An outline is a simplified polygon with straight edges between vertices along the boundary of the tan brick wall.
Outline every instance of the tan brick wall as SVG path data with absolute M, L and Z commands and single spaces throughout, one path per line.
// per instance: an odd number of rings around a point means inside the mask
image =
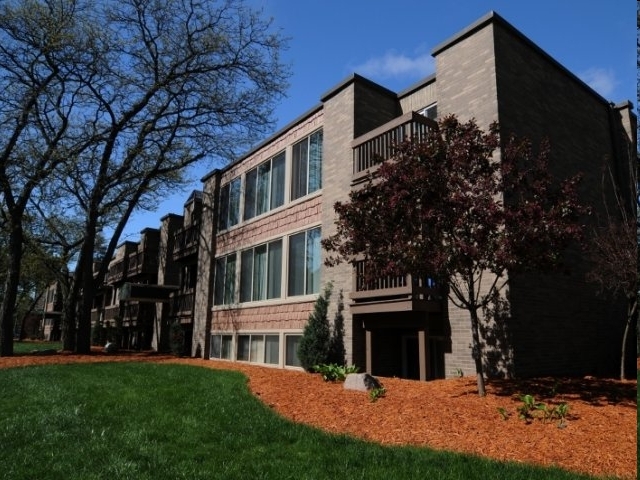
M 216 307 L 213 324 L 212 331 L 226 332 L 249 331 L 300 330 L 304 328 L 310 313 L 313 309 L 314 301 L 303 301 L 301 302 L 291 302 L 268 305 L 250 306 L 239 308 Z
M 493 121 L 498 120 L 496 72 L 493 33 L 495 28 L 490 22 L 472 35 L 460 40 L 436 55 L 436 76 L 438 111 L 439 118 L 452 113 L 457 115 L 459 119 L 465 121 L 471 118 L 475 118 L 481 128 L 485 128 Z
M 322 200 L 320 192 L 295 202 L 292 206 L 286 206 L 252 221 L 243 223 L 217 236 L 217 256 L 222 255 L 247 248 L 291 233 L 318 224 L 321 219 Z
M 324 114 L 323 109 L 316 112 L 299 122 L 269 141 L 268 143 L 234 165 L 223 173 L 220 184 L 224 185 L 234 178 L 245 173 L 263 162 L 268 160 L 318 129 L 322 127 Z
M 418 111 L 427 106 L 431 105 L 438 100 L 437 93 L 437 83 L 434 79 L 434 81 L 410 94 L 405 96 L 400 99 L 400 103 L 403 114 L 413 111 Z M 439 109 L 440 105 L 438 105 Z

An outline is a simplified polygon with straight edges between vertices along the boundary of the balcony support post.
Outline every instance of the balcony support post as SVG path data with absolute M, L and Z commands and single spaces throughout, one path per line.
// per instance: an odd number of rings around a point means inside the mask
M 429 364 L 428 366 L 427 343 L 427 331 L 426 327 L 423 329 L 418 330 L 418 337 L 419 359 L 419 377 L 420 381 L 427 381 L 428 372 Z
M 372 330 L 365 330 L 366 352 L 365 354 L 366 358 L 366 369 L 365 369 L 367 373 L 372 374 Z

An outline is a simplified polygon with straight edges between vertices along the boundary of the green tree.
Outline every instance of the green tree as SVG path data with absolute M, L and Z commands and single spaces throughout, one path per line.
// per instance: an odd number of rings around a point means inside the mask
M 345 363 L 346 353 L 344 343 L 344 317 L 343 313 L 344 309 L 344 300 L 343 291 L 340 289 L 337 305 L 337 310 L 334 317 L 329 347 L 328 363 L 340 365 L 344 365 Z
M 328 317 L 328 310 L 330 299 L 332 292 L 332 284 L 328 282 L 323 292 L 318 298 L 315 303 L 313 312 L 309 315 L 308 321 L 304 328 L 303 334 L 298 347 L 298 356 L 302 366 L 307 371 L 313 371 L 313 367 L 318 365 L 327 363 L 329 359 L 331 335 L 331 332 Z

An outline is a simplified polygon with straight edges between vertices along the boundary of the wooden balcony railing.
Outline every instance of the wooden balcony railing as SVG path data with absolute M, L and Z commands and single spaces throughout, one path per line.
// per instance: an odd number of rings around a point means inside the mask
M 367 280 L 364 261 L 355 263 L 353 274 L 353 289 L 350 296 L 353 301 L 351 308 L 353 313 L 367 313 L 379 311 L 404 310 L 417 310 L 438 311 L 441 307 L 444 292 L 432 277 L 417 277 L 410 275 L 395 276 L 391 275 Z
M 191 293 L 182 293 L 176 294 L 173 298 L 172 310 L 172 314 L 176 316 L 187 315 L 193 312 L 195 295 L 192 291 Z
M 173 253 L 173 259 L 178 260 L 196 253 L 198 248 L 200 229 L 199 223 L 198 223 L 182 228 L 175 233 Z
M 380 163 L 394 156 L 394 147 L 405 140 L 412 139 L 419 142 L 424 139 L 429 131 L 437 128 L 436 122 L 420 114 L 413 112 L 409 112 L 353 140 L 352 144 L 353 152 L 353 170 L 354 180 L 366 175 L 367 170 Z
M 128 270 L 128 277 L 145 274 L 157 274 L 158 268 L 158 260 L 157 255 L 152 252 L 147 252 L 144 251 L 140 252 L 134 252 L 129 255 Z
M 120 281 L 126 278 L 128 271 L 128 258 L 123 258 L 117 262 L 112 264 L 109 268 L 108 272 L 106 276 L 105 283 L 112 283 Z

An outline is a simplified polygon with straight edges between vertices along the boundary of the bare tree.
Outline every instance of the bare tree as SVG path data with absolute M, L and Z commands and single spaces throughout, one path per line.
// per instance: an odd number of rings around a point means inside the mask
M 75 56 L 53 61 L 51 69 L 64 79 L 61 105 L 68 110 L 67 123 L 60 134 L 66 149 L 47 141 L 59 161 L 46 172 L 47 184 L 40 191 L 54 193 L 40 196 L 42 210 L 47 212 L 46 199 L 66 202 L 69 213 L 86 218 L 73 279 L 64 309 L 63 331 L 65 348 L 88 353 L 90 346 L 90 309 L 95 288 L 102 282 L 107 266 L 105 261 L 96 276 L 93 271 L 96 235 L 108 225 L 114 232 L 107 245 L 105 259 L 113 255 L 121 234 L 132 212 L 150 205 L 171 187 L 181 182 L 184 170 L 197 162 L 226 162 L 251 145 L 271 128 L 273 103 L 284 93 L 288 71 L 281 63 L 279 54 L 284 45 L 282 38 L 260 14 L 244 5 L 242 0 L 209 1 L 205 0 L 110 0 L 98 3 L 87 0 L 30 0 L 36 7 L 64 11 L 64 21 L 57 35 L 68 38 Z M 25 17 L 24 2 L 14 1 L 5 6 L 8 25 Z M 25 39 L 8 39 L 24 49 Z M 26 25 L 25 30 L 33 36 L 36 25 Z M 42 172 L 38 166 L 31 171 Z
M 62 66 L 70 64 L 82 65 L 77 53 L 83 45 L 73 42 L 71 36 L 63 34 L 71 27 L 69 5 L 65 2 L 40 2 L 27 0 L 23 2 L 5 2 L 0 8 L 0 88 L 4 94 L 0 98 L 0 187 L 2 219 L 7 233 L 7 266 L 0 313 L 0 355 L 11 355 L 13 351 L 12 334 L 25 235 L 23 224 L 28 203 L 35 189 L 50 176 L 55 169 L 67 159 L 69 118 L 74 98 L 80 87 L 67 84 L 72 72 Z

